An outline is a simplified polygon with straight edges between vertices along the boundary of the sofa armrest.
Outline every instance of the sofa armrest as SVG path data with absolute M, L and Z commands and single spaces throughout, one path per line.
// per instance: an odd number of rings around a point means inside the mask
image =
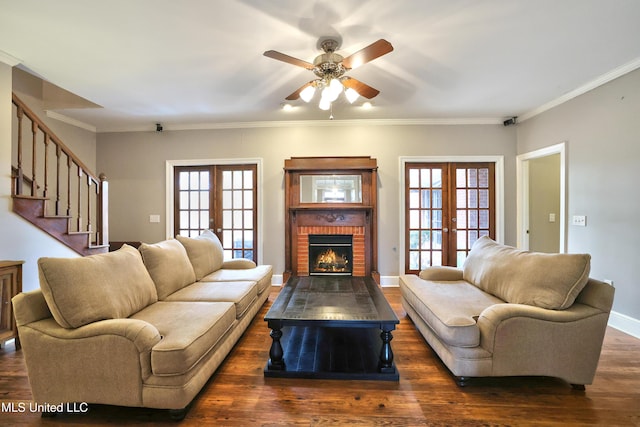
M 236 259 L 225 260 L 222 265 L 220 269 L 250 269 L 256 267 L 256 263 L 251 260 L 243 258 L 234 258 Z
M 550 310 L 532 306 L 515 304 L 499 304 L 489 307 L 482 312 L 478 319 L 481 346 L 492 354 L 491 361 L 491 376 L 529 375 L 559 377 L 572 384 L 586 385 L 592 383 L 596 371 L 608 320 L 609 312 L 580 303 L 575 303 L 566 310 Z
M 463 271 L 455 267 L 443 266 L 432 266 L 420 271 L 419 276 L 422 280 L 443 281 L 450 281 L 463 280 Z
M 162 339 L 155 326 L 141 320 L 131 319 L 116 319 L 99 321 L 74 329 L 62 328 L 52 317 L 17 327 L 19 334 L 32 392 L 33 400 L 40 402 L 81 402 L 128 406 L 142 406 L 143 384 L 152 375 L 151 362 L 151 348 Z

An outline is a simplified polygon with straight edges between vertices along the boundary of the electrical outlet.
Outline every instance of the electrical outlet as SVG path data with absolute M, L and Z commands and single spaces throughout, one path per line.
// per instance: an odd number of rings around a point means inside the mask
M 582 215 L 574 215 L 572 218 L 572 225 L 577 226 L 585 227 L 586 225 L 586 216 Z
M 556 214 L 554 213 L 549 213 L 549 222 L 552 223 L 556 221 Z

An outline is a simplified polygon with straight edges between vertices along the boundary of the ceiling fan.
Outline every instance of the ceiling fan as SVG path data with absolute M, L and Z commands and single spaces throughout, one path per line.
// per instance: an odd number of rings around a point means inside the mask
M 358 51 L 345 58 L 335 52 L 339 47 L 339 43 L 335 38 L 327 37 L 319 40 L 318 45 L 325 52 L 316 57 L 312 63 L 272 50 L 264 51 L 264 56 L 281 61 L 313 71 L 317 78 L 310 81 L 285 98 L 287 100 L 295 100 L 299 98 L 306 102 L 310 102 L 316 91 L 320 91 L 321 95 L 319 106 L 322 110 L 327 110 L 343 91 L 351 104 L 360 96 L 370 99 L 378 95 L 378 90 L 356 79 L 344 75 L 350 70 L 360 66 L 392 51 L 393 47 L 388 41 L 381 39 Z

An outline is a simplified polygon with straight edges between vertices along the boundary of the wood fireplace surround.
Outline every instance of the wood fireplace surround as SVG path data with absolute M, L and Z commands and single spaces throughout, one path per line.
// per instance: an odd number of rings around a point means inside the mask
M 292 276 L 308 276 L 309 270 L 308 235 L 313 234 L 348 234 L 353 236 L 353 257 L 352 276 L 371 277 L 379 284 L 379 274 L 377 270 L 377 160 L 370 157 L 293 157 L 285 160 L 285 271 L 282 278 L 285 282 Z M 328 177 L 354 176 L 359 178 L 361 193 L 359 200 L 335 201 L 309 201 L 301 199 L 301 176 Z

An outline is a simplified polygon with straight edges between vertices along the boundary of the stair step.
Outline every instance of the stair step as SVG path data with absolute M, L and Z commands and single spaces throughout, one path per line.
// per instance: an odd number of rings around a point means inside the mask
M 38 196 L 22 195 L 12 195 L 12 197 L 17 199 L 34 200 L 51 200 L 47 197 Z

